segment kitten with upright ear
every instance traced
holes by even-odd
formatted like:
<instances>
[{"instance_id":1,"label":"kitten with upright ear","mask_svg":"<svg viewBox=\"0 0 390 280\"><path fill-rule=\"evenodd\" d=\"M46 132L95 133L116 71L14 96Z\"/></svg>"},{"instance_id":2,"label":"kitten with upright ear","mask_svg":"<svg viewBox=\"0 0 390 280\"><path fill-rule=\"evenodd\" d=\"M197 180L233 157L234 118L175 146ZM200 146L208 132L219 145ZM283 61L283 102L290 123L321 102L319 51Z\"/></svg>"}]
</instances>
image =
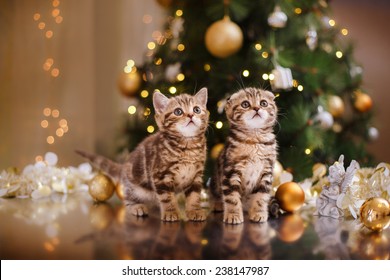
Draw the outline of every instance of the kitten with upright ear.
<instances>
[{"instance_id":1,"label":"kitten with upright ear","mask_svg":"<svg viewBox=\"0 0 390 280\"><path fill-rule=\"evenodd\" d=\"M273 177L273 168L277 155L277 148L276 137L273 132L273 128L277 120L277 107L274 101L274 96L271 92L255 88L247 88L234 93L227 102L225 107L226 115L230 125L230 130L225 145L218 158L217 169L210 188L215 201L215 210L224 210L224 215L223 219L225 223L238 224L244 222L243 211L243 203L247 201L249 218L253 222L265 222L268 218L268 209Z\"/></svg>"},{"instance_id":2,"label":"kitten with upright ear","mask_svg":"<svg viewBox=\"0 0 390 280\"><path fill-rule=\"evenodd\" d=\"M182 94L169 98L159 92L155 92L153 96L153 104L155 111L155 118L159 131L143 140L129 156L127 161L122 164L116 163L104 157L79 151L77 152L92 161L93 165L112 178L117 183L123 184L125 189L125 203L129 208L132 214L138 216L144 216L148 214L147 203L158 202L161 210L161 221L179 221L179 211L175 194L179 192L184 192L186 199L185 211L188 219L194 221L202 221L206 219L206 214L200 204L200 193L203 186L203 174L206 157L206 143L205 132L208 126L207 97L207 88L202 88L196 95Z\"/></svg>"}]
</instances>

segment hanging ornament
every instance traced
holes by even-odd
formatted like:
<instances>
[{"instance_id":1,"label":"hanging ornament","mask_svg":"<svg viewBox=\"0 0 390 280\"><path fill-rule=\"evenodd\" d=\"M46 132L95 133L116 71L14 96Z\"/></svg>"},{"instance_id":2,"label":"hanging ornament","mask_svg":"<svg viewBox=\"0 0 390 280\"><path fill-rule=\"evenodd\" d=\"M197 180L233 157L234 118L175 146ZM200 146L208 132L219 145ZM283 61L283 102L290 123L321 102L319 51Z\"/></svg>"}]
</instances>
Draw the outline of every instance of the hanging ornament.
<instances>
[{"instance_id":1,"label":"hanging ornament","mask_svg":"<svg viewBox=\"0 0 390 280\"><path fill-rule=\"evenodd\" d=\"M286 24L288 19L287 15L281 10L280 6L276 5L278 6L275 6L274 11L269 15L268 20L268 24L272 27L277 28L281 28L285 27Z\"/></svg>"},{"instance_id":2,"label":"hanging ornament","mask_svg":"<svg viewBox=\"0 0 390 280\"><path fill-rule=\"evenodd\" d=\"M219 143L215 145L214 145L212 149L211 150L210 155L212 159L217 159L220 153L223 149L224 148L224 144L223 143Z\"/></svg>"},{"instance_id":3,"label":"hanging ornament","mask_svg":"<svg viewBox=\"0 0 390 280\"><path fill-rule=\"evenodd\" d=\"M316 49L318 42L318 36L316 30L312 27L311 27L306 34L306 43L310 50L312 51Z\"/></svg>"},{"instance_id":4,"label":"hanging ornament","mask_svg":"<svg viewBox=\"0 0 390 280\"><path fill-rule=\"evenodd\" d=\"M376 231L381 231L387 228L390 224L390 204L386 199L378 197L374 197L369 199L364 202L360 209L360 220L365 226L371 230Z\"/></svg>"},{"instance_id":5,"label":"hanging ornament","mask_svg":"<svg viewBox=\"0 0 390 280\"><path fill-rule=\"evenodd\" d=\"M231 21L229 16L225 15L223 19L215 22L211 25L210 25L206 31L205 38L205 44L208 51L214 56L220 58L225 58L235 53L240 50L243 42L243 35L242 31L238 25Z\"/></svg>"},{"instance_id":6,"label":"hanging ornament","mask_svg":"<svg viewBox=\"0 0 390 280\"><path fill-rule=\"evenodd\" d=\"M338 96L336 95L331 95L328 100L328 109L330 113L333 117L340 117L344 114L345 108L343 100Z\"/></svg>"},{"instance_id":7,"label":"hanging ornament","mask_svg":"<svg viewBox=\"0 0 390 280\"><path fill-rule=\"evenodd\" d=\"M322 107L319 107L318 114L314 117L314 121L318 123L319 123L320 127L324 129L328 129L332 127L334 123L334 121L333 117L329 112L325 111L324 111Z\"/></svg>"},{"instance_id":8,"label":"hanging ornament","mask_svg":"<svg viewBox=\"0 0 390 280\"><path fill-rule=\"evenodd\" d=\"M108 200L113 194L115 190L115 187L113 183L110 178L103 174L97 174L91 181L89 185L89 192L95 201L102 202Z\"/></svg>"},{"instance_id":9,"label":"hanging ornament","mask_svg":"<svg viewBox=\"0 0 390 280\"><path fill-rule=\"evenodd\" d=\"M368 130L368 136L371 141L377 140L379 137L379 133L378 129L374 127L370 127Z\"/></svg>"},{"instance_id":10,"label":"hanging ornament","mask_svg":"<svg viewBox=\"0 0 390 280\"><path fill-rule=\"evenodd\" d=\"M271 87L273 91L282 90L290 90L293 86L293 79L291 70L289 68L285 68L277 64L274 70L272 70L273 79L270 79L270 81Z\"/></svg>"},{"instance_id":11,"label":"hanging ornament","mask_svg":"<svg viewBox=\"0 0 390 280\"><path fill-rule=\"evenodd\" d=\"M118 85L121 92L125 97L134 97L141 85L142 80L140 75L135 67L134 66L132 70L130 73L122 72L119 77L118 81Z\"/></svg>"},{"instance_id":12,"label":"hanging ornament","mask_svg":"<svg viewBox=\"0 0 390 280\"><path fill-rule=\"evenodd\" d=\"M275 194L275 197L279 203L281 209L288 212L293 212L299 209L300 209L303 204L305 199L305 195L303 190L302 189L297 183L293 182L286 182L279 186Z\"/></svg>"},{"instance_id":13,"label":"hanging ornament","mask_svg":"<svg viewBox=\"0 0 390 280\"><path fill-rule=\"evenodd\" d=\"M169 64L166 68L165 73L165 77L168 81L173 83L174 82L176 81L177 77L181 70L181 64L182 63L178 62L174 64Z\"/></svg>"},{"instance_id":14,"label":"hanging ornament","mask_svg":"<svg viewBox=\"0 0 390 280\"><path fill-rule=\"evenodd\" d=\"M279 179L281 175L284 170L283 166L282 165L279 161L275 161L273 171L273 175L274 181Z\"/></svg>"},{"instance_id":15,"label":"hanging ornament","mask_svg":"<svg viewBox=\"0 0 390 280\"><path fill-rule=\"evenodd\" d=\"M359 111L363 113L369 111L372 107L373 103L371 97L367 94L359 90L355 91L355 98L354 107Z\"/></svg>"},{"instance_id":16,"label":"hanging ornament","mask_svg":"<svg viewBox=\"0 0 390 280\"><path fill-rule=\"evenodd\" d=\"M296 241L301 237L305 230L303 219L297 214L293 213L289 213L281 216L280 216L279 220L279 224L277 230L277 237L281 240L286 243L291 243Z\"/></svg>"}]
</instances>

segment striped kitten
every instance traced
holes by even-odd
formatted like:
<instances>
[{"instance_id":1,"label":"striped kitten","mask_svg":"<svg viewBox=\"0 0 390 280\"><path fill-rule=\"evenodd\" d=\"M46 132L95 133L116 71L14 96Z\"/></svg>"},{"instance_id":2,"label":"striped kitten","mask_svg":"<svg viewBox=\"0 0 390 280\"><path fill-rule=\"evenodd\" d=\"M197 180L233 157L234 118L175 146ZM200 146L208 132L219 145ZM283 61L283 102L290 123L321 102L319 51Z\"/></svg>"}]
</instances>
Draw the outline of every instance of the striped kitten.
<instances>
[{"instance_id":1,"label":"striped kitten","mask_svg":"<svg viewBox=\"0 0 390 280\"><path fill-rule=\"evenodd\" d=\"M277 120L277 109L274 99L274 95L270 92L255 88L247 88L239 91L231 96L228 100L225 109L230 126L230 131L224 147L218 159L217 170L212 183L212 193L215 199L215 210L224 211L223 222L231 224L238 224L243 222L243 199L249 203L248 208L249 219L254 222L263 222L268 220L268 209L273 177L273 168L277 155L277 148L276 137L273 132L273 127Z\"/></svg>"},{"instance_id":2,"label":"striped kitten","mask_svg":"<svg viewBox=\"0 0 390 280\"><path fill-rule=\"evenodd\" d=\"M116 163L101 156L93 155L78 151L83 156L91 160L94 165L112 178L114 182L123 184L125 191L125 204L130 207L131 213L136 216L144 216L148 214L146 203L155 201L159 202L161 213L161 221L179 221L179 211L176 199L175 193L183 191L186 198L185 210L188 220L201 221L206 220L206 215L200 205L200 194L203 183L203 174L206 155L206 143L205 132L208 125L208 113L206 106L208 94L206 88L202 88L194 97L184 93L169 99L157 91L153 96L153 103L155 110L155 119L159 128L158 132L144 139L129 156L123 164Z\"/></svg>"}]
</instances>

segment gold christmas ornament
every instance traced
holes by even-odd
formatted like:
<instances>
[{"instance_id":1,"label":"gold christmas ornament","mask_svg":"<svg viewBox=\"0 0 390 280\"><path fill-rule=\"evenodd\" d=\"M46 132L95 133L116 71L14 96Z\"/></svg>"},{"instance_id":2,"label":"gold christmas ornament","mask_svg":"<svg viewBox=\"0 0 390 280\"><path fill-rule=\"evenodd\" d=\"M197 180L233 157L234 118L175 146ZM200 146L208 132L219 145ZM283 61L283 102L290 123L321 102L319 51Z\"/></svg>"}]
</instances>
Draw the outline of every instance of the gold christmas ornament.
<instances>
[{"instance_id":1,"label":"gold christmas ornament","mask_svg":"<svg viewBox=\"0 0 390 280\"><path fill-rule=\"evenodd\" d=\"M217 21L210 25L206 31L205 38L205 44L208 51L214 56L220 58L225 58L239 51L242 45L243 41L243 34L239 26L230 20L230 16L225 16L222 20Z\"/></svg>"},{"instance_id":2,"label":"gold christmas ornament","mask_svg":"<svg viewBox=\"0 0 390 280\"><path fill-rule=\"evenodd\" d=\"M130 73L122 72L119 77L118 82L118 86L122 94L126 97L134 97L141 85L142 80L141 77L135 67L133 69Z\"/></svg>"},{"instance_id":3,"label":"gold christmas ornament","mask_svg":"<svg viewBox=\"0 0 390 280\"><path fill-rule=\"evenodd\" d=\"M365 226L371 230L376 231L381 231L387 228L390 224L390 205L388 201L383 198L378 197L374 197L369 199L364 202L360 209L360 220Z\"/></svg>"},{"instance_id":4,"label":"gold christmas ornament","mask_svg":"<svg viewBox=\"0 0 390 280\"><path fill-rule=\"evenodd\" d=\"M363 113L368 111L372 108L373 102L370 96L367 94L360 91L356 91L355 94L355 98L354 107L359 111Z\"/></svg>"},{"instance_id":5,"label":"gold christmas ornament","mask_svg":"<svg viewBox=\"0 0 390 280\"><path fill-rule=\"evenodd\" d=\"M334 95L333 95L329 97L328 102L328 110L332 115L334 117L340 117L344 114L345 108L343 100L338 96Z\"/></svg>"},{"instance_id":6,"label":"gold christmas ornament","mask_svg":"<svg viewBox=\"0 0 390 280\"><path fill-rule=\"evenodd\" d=\"M298 214L290 213L288 214L283 215L278 219L280 220L279 224L279 228L277 230L277 235L279 239L287 243L291 243L296 241L301 237L304 232L304 224L303 220Z\"/></svg>"},{"instance_id":7,"label":"gold christmas ornament","mask_svg":"<svg viewBox=\"0 0 390 280\"><path fill-rule=\"evenodd\" d=\"M120 200L123 200L125 195L124 188L123 184L122 183L118 183L115 187L115 191L117 195Z\"/></svg>"},{"instance_id":8,"label":"gold christmas ornament","mask_svg":"<svg viewBox=\"0 0 390 280\"><path fill-rule=\"evenodd\" d=\"M219 143L215 145L214 145L212 149L211 150L210 155L212 159L217 159L220 153L223 149L224 148L224 144L220 143Z\"/></svg>"},{"instance_id":9,"label":"gold christmas ornament","mask_svg":"<svg viewBox=\"0 0 390 280\"><path fill-rule=\"evenodd\" d=\"M274 179L276 179L280 177L284 169L282 165L279 161L277 161L274 163L273 174Z\"/></svg>"},{"instance_id":10,"label":"gold christmas ornament","mask_svg":"<svg viewBox=\"0 0 390 280\"><path fill-rule=\"evenodd\" d=\"M289 212L293 212L299 209L300 209L303 204L305 199L305 195L303 190L302 189L297 183L293 182L286 182L279 186L275 194L275 197L279 203L282 210Z\"/></svg>"},{"instance_id":11,"label":"gold christmas ornament","mask_svg":"<svg viewBox=\"0 0 390 280\"><path fill-rule=\"evenodd\" d=\"M108 200L113 194L115 190L115 187L113 183L110 178L109 178L103 174L97 174L91 181L89 185L89 193L93 198L95 201L102 202Z\"/></svg>"}]
</instances>

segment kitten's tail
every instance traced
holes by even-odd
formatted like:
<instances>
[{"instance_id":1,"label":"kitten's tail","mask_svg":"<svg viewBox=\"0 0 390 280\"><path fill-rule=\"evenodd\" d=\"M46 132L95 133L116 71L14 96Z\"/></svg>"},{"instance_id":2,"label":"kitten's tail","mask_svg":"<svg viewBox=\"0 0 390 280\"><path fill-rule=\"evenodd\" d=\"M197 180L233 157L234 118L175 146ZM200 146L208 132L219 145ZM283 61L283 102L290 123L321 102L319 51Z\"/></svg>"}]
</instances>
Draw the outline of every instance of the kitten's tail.
<instances>
[{"instance_id":1,"label":"kitten's tail","mask_svg":"<svg viewBox=\"0 0 390 280\"><path fill-rule=\"evenodd\" d=\"M121 164L115 162L105 157L99 155L87 153L87 152L79 150L75 150L75 152L83 157L88 159L94 167L98 169L106 175L110 177L114 182L118 182L120 178L122 168Z\"/></svg>"},{"instance_id":2,"label":"kitten's tail","mask_svg":"<svg viewBox=\"0 0 390 280\"><path fill-rule=\"evenodd\" d=\"M271 217L273 217L277 218L279 215L280 209L280 205L276 198L273 196L272 196L269 201L268 207L268 211Z\"/></svg>"}]
</instances>

